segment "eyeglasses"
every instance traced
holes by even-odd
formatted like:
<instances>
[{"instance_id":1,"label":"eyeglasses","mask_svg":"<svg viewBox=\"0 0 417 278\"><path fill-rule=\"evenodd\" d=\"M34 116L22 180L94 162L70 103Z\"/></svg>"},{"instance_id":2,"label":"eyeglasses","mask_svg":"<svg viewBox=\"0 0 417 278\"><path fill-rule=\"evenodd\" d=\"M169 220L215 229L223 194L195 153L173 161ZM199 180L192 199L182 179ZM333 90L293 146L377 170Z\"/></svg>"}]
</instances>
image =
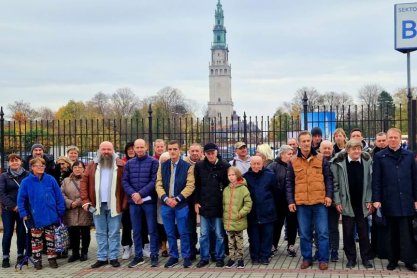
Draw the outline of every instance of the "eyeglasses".
<instances>
[{"instance_id":1,"label":"eyeglasses","mask_svg":"<svg viewBox=\"0 0 417 278\"><path fill-rule=\"evenodd\" d=\"M45 165L34 165L31 167L38 168L45 168Z\"/></svg>"}]
</instances>

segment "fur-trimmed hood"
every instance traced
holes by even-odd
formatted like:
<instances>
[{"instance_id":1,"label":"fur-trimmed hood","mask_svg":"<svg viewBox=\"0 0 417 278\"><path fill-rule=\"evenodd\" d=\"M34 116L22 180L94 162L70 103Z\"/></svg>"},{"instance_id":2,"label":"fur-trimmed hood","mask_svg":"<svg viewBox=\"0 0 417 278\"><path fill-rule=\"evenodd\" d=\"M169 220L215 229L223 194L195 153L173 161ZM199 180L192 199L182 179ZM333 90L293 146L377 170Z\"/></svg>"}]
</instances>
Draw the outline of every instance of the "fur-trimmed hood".
<instances>
[{"instance_id":1,"label":"fur-trimmed hood","mask_svg":"<svg viewBox=\"0 0 417 278\"><path fill-rule=\"evenodd\" d=\"M346 159L348 155L346 150L343 150L336 154L336 155L331 161L331 163L338 163L342 162ZM371 155L367 152L366 151L362 151L361 155L361 159L364 159L362 160L367 161L371 159Z\"/></svg>"}]
</instances>

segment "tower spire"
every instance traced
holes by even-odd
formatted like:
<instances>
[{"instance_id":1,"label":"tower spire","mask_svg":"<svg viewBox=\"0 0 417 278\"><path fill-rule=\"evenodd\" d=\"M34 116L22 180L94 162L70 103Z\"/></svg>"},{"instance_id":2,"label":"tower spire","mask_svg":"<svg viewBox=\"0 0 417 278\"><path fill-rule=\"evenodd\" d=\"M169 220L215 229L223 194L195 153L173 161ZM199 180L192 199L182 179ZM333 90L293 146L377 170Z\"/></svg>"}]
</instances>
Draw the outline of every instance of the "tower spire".
<instances>
[{"instance_id":1,"label":"tower spire","mask_svg":"<svg viewBox=\"0 0 417 278\"><path fill-rule=\"evenodd\" d=\"M217 7L215 11L215 22L213 30L213 48L222 49L227 49L226 38L226 29L224 26L224 15L221 2L218 0Z\"/></svg>"}]
</instances>

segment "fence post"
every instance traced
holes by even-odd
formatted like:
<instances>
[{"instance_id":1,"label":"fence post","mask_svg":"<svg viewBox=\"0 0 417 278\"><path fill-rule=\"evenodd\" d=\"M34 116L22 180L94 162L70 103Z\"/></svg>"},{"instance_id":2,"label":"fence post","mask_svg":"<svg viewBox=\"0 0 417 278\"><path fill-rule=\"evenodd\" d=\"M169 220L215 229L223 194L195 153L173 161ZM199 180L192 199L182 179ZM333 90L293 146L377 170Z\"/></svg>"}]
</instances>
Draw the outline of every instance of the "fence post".
<instances>
[{"instance_id":1,"label":"fence post","mask_svg":"<svg viewBox=\"0 0 417 278\"><path fill-rule=\"evenodd\" d=\"M148 113L148 136L149 154L151 155L153 152L153 139L152 122L152 113L153 113L152 109L151 104L149 104Z\"/></svg>"},{"instance_id":2,"label":"fence post","mask_svg":"<svg viewBox=\"0 0 417 278\"><path fill-rule=\"evenodd\" d=\"M243 140L246 144L250 144L249 143L247 140L247 119L246 112L244 112L244 117L243 115L244 123L243 121L244 126L243 129L244 127L243 133L244 131L243 137L244 135Z\"/></svg>"},{"instance_id":3,"label":"fence post","mask_svg":"<svg viewBox=\"0 0 417 278\"><path fill-rule=\"evenodd\" d=\"M4 128L4 116L3 107L1 107L0 110L0 139L1 137L0 144L0 154L1 158L0 171L1 172L5 171L5 146L4 141L5 143Z\"/></svg>"},{"instance_id":4,"label":"fence post","mask_svg":"<svg viewBox=\"0 0 417 278\"><path fill-rule=\"evenodd\" d=\"M385 133L388 129L388 105L388 103L385 111L384 114L383 125L383 129ZM383 107L383 105L380 106Z\"/></svg>"},{"instance_id":5,"label":"fence post","mask_svg":"<svg viewBox=\"0 0 417 278\"><path fill-rule=\"evenodd\" d=\"M304 121L304 130L308 130L308 114L307 116L308 110L308 99L306 91L304 91L304 95L302 101L303 101L303 105Z\"/></svg>"}]
</instances>

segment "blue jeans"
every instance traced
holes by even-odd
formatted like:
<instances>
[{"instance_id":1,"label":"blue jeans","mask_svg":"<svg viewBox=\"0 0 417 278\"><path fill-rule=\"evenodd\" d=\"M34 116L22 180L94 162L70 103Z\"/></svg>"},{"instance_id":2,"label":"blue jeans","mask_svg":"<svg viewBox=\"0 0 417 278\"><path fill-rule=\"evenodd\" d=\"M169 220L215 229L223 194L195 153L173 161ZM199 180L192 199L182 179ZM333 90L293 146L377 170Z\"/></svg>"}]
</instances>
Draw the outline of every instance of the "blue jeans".
<instances>
[{"instance_id":1,"label":"blue jeans","mask_svg":"<svg viewBox=\"0 0 417 278\"><path fill-rule=\"evenodd\" d=\"M180 235L181 245L181 253L183 258L190 258L190 237L188 227L188 216L189 210L188 206L178 207L172 208L162 203L161 208L161 214L164 226L167 236L169 247L169 253L170 257L179 259L179 256L176 235L175 222L176 221L178 229Z\"/></svg>"},{"instance_id":2,"label":"blue jeans","mask_svg":"<svg viewBox=\"0 0 417 278\"><path fill-rule=\"evenodd\" d=\"M252 260L268 259L271 254L271 247L273 242L274 222L270 222L272 223L258 224L250 223L248 227L248 232L250 247L250 256Z\"/></svg>"},{"instance_id":3,"label":"blue jeans","mask_svg":"<svg viewBox=\"0 0 417 278\"><path fill-rule=\"evenodd\" d=\"M222 218L218 218L212 217L207 218L200 215L200 252L201 260L209 261L210 256L210 233L214 231L216 239L215 242L215 246L216 260L224 260L224 236L223 238L224 233L224 229L223 225Z\"/></svg>"},{"instance_id":4,"label":"blue jeans","mask_svg":"<svg viewBox=\"0 0 417 278\"><path fill-rule=\"evenodd\" d=\"M158 256L159 249L158 246L158 238L156 217L156 204L150 203L148 204L141 204L143 205L131 204L129 205L130 215L133 231L133 237L135 248L135 257L143 258L142 241L142 213L144 213L146 219L148 232L150 237L150 246L151 256Z\"/></svg>"},{"instance_id":5,"label":"blue jeans","mask_svg":"<svg viewBox=\"0 0 417 278\"><path fill-rule=\"evenodd\" d=\"M121 219L122 215L121 214L112 218L110 210L107 206L107 203L101 203L100 211L100 215L93 215L94 223L96 230L97 252L97 260L102 261L107 261L107 259L113 260L118 258L120 249L120 235Z\"/></svg>"},{"instance_id":6,"label":"blue jeans","mask_svg":"<svg viewBox=\"0 0 417 278\"><path fill-rule=\"evenodd\" d=\"M315 205L301 205L297 206L297 215L299 227L300 239L300 247L302 256L304 261L312 262L312 224L314 224L316 234L318 235L318 258L319 262L328 262L329 258L329 242L328 219L328 211L326 207L322 204L317 204Z\"/></svg>"},{"instance_id":7,"label":"blue jeans","mask_svg":"<svg viewBox=\"0 0 417 278\"><path fill-rule=\"evenodd\" d=\"M25 230L22 219L20 218L18 213L9 210L3 209L2 214L3 230L4 228L2 242L3 258L9 257L12 238L14 231L15 222L16 223L17 247L17 255L23 255L25 247Z\"/></svg>"}]
</instances>

